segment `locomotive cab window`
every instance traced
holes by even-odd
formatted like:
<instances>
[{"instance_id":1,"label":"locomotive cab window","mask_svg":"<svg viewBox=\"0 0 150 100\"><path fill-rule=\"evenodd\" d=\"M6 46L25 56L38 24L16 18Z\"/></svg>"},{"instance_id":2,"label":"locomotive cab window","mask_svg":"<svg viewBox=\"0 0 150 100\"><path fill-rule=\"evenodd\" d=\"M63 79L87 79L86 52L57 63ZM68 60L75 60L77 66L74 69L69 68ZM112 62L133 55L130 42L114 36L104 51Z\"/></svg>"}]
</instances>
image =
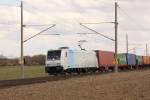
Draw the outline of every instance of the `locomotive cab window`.
<instances>
[{"instance_id":1,"label":"locomotive cab window","mask_svg":"<svg viewBox=\"0 0 150 100\"><path fill-rule=\"evenodd\" d=\"M61 54L61 50L57 50L55 51L48 51L47 58L49 60L60 60Z\"/></svg>"}]
</instances>

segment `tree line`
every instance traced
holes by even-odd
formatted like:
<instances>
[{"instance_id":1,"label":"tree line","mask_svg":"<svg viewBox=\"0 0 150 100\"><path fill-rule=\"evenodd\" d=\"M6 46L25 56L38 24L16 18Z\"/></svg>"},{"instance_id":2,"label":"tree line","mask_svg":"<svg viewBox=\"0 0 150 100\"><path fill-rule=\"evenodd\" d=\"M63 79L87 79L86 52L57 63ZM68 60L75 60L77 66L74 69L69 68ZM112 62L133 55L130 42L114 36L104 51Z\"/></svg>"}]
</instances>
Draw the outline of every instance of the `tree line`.
<instances>
[{"instance_id":1,"label":"tree line","mask_svg":"<svg viewBox=\"0 0 150 100\"><path fill-rule=\"evenodd\" d=\"M26 66L39 65L45 65L45 61L46 57L45 55L35 55L33 56L24 56L24 63ZM15 66L20 65L20 58L0 58L0 66Z\"/></svg>"}]
</instances>

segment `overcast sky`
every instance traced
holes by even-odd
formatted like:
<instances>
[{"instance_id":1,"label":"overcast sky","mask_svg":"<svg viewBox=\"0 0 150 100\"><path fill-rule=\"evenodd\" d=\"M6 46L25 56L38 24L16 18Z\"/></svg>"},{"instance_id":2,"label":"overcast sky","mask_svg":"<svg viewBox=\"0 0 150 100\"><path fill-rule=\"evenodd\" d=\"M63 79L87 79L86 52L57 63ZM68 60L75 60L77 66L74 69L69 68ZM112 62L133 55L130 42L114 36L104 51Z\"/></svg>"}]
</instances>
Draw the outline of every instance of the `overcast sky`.
<instances>
[{"instance_id":1,"label":"overcast sky","mask_svg":"<svg viewBox=\"0 0 150 100\"><path fill-rule=\"evenodd\" d=\"M110 51L114 51L114 42L102 37L99 35L80 35L76 33L92 33L91 31L84 28L78 23L87 23L114 22L114 4L115 0L24 0L24 25L34 25L53 24L57 25L51 29L43 34L60 34L60 36L45 35L41 35L28 41L24 45L24 51L25 55L45 54L47 50L51 49L55 49L62 46L68 46L74 49L79 49L78 44L78 40L87 40L87 42L83 44L83 47L89 50L95 50L97 49ZM119 52L126 52L125 34L129 34L129 49L132 49L134 47L138 47L135 52L138 54L145 55L145 44L148 43L149 48L150 46L150 4L150 0L118 0L119 7L118 10L118 19L119 25L118 30L119 48ZM20 56L20 6L20 0L0 0L0 51L5 55L11 57L16 57ZM106 24L88 25L87 26L112 38L114 38L114 24L108 23L104 23ZM24 40L50 26L32 26L28 26L24 28ZM129 52L133 53L133 49Z\"/></svg>"}]
</instances>

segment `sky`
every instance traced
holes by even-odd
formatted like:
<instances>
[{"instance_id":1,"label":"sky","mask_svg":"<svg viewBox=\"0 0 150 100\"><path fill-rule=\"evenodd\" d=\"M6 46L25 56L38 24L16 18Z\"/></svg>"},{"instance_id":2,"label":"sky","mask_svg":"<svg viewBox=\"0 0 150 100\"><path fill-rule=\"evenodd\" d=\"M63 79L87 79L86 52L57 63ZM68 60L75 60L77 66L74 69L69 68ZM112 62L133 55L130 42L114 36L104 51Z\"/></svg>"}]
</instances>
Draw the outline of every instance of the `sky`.
<instances>
[{"instance_id":1,"label":"sky","mask_svg":"<svg viewBox=\"0 0 150 100\"><path fill-rule=\"evenodd\" d=\"M24 14L24 25L27 25L24 29L24 40L25 40L39 32L51 26L51 24L56 24L56 26L45 32L42 34L61 34L59 35L40 35L24 43L24 55L46 54L47 50L56 49L63 46L67 46L73 49L80 49L78 46L80 40L84 40L88 41L84 43L83 42L82 47L88 50L99 50L114 51L114 42L103 37L97 34L96 34L80 25L80 23L100 23L102 24L86 24L86 26L114 39L115 35L114 34L114 24L110 23L101 23L102 22L114 22L114 4L115 0L23 0L24 8L23 7ZM129 47L131 53L135 53L141 55L145 55L145 46L147 42L149 48L150 46L150 33L149 35L150 29L150 0L117 0L119 6L118 9L118 50L121 54L121 52L126 52L126 34L128 34L129 40ZM0 0L0 50L3 55L10 57L20 57L20 0ZM85 35L78 33L94 33L90 34ZM133 51L132 48L137 48ZM36 25L43 25L41 26L34 26ZM150 54L150 52L147 53Z\"/></svg>"}]
</instances>

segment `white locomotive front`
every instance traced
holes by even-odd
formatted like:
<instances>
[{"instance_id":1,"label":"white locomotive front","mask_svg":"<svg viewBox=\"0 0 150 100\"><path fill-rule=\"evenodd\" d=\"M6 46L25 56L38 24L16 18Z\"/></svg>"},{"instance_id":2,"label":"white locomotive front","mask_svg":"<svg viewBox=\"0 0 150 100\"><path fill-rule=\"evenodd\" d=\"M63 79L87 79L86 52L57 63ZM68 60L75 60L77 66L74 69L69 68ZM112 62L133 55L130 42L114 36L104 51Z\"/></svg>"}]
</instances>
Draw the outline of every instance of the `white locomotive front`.
<instances>
[{"instance_id":1,"label":"white locomotive front","mask_svg":"<svg viewBox=\"0 0 150 100\"><path fill-rule=\"evenodd\" d=\"M60 73L65 72L71 73L74 72L81 72L92 71L96 71L98 68L98 64L96 54L94 51L75 50L71 50L67 48L67 49L50 50L47 53L46 61L46 65L45 69L47 73L52 74Z\"/></svg>"}]
</instances>

